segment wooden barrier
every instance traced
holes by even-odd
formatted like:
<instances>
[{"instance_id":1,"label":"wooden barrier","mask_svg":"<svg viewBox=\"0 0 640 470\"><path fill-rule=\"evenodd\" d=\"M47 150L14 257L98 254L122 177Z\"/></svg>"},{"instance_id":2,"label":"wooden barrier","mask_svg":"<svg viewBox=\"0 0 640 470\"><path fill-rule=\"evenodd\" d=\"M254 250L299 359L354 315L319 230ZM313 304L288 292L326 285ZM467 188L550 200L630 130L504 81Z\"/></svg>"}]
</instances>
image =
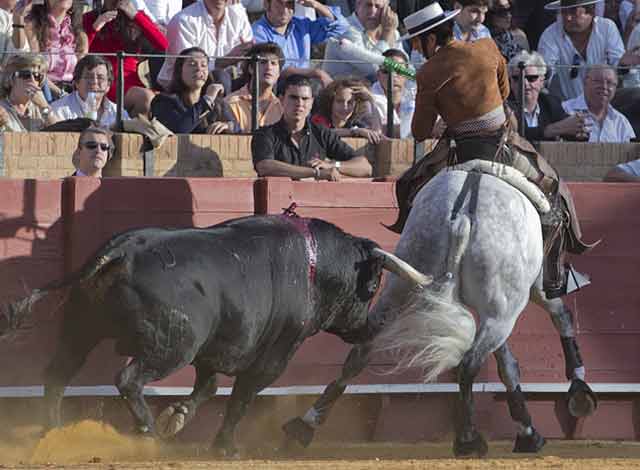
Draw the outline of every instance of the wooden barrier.
<instances>
[{"instance_id":1,"label":"wooden barrier","mask_svg":"<svg viewBox=\"0 0 640 470\"><path fill-rule=\"evenodd\" d=\"M394 221L396 206L392 183L350 180L339 183L317 182L293 182L284 178L246 179L114 178L110 179L70 178L64 181L41 182L0 180L0 190L9 197L0 201L0 213L8 214L3 222L2 280L14 284L8 293L2 283L4 300L19 295L22 276L31 288L63 274L79 267L96 248L113 234L129 228L152 225L201 226L253 212L275 214L296 201L300 215L326 218L350 232L372 238L391 250L398 238L380 225ZM579 426L558 414L562 407L562 392L567 389L560 341L548 314L530 305L520 319L509 342L522 368L522 378L536 427L547 437L578 436L600 438L634 438L637 434L633 417L633 399L640 388L640 363L630 359L640 354L637 283L639 256L632 248L640 230L640 217L636 209L640 203L640 184L571 184L587 239L603 238L602 244L596 250L573 260L578 269L590 273L595 285L565 299L576 315L579 341L587 370L587 378L598 390L610 393L595 415ZM326 439L377 439L390 440L441 439L452 432L451 419L456 403L450 374L433 387L423 386L417 372L381 376L380 371L389 364L386 358L376 357L370 367L354 381L353 391L366 394L345 400L327 425ZM61 313L54 298L36 317L37 327L19 343L0 342L0 394L14 396L26 393L24 387L42 384L42 369L52 353ZM316 393L338 374L349 347L331 335L320 334L305 343L270 393ZM514 430L505 404L496 402L502 395L494 360L490 359L477 377L477 388L494 393L477 394L477 423L492 438L512 437ZM89 394L114 394L112 377L124 359L115 357L108 342L94 352L73 386L92 386L74 393ZM192 385L193 373L189 367L149 387L151 394L182 394ZM216 415L223 400L212 403L191 426L195 430ZM295 410L279 407L276 399L264 398L289 418L291 413L302 411L312 398L294 399ZM358 425L347 422L356 403ZM220 385L227 387L233 382L226 378ZM33 260L25 255L41 256Z\"/></svg>"}]
</instances>

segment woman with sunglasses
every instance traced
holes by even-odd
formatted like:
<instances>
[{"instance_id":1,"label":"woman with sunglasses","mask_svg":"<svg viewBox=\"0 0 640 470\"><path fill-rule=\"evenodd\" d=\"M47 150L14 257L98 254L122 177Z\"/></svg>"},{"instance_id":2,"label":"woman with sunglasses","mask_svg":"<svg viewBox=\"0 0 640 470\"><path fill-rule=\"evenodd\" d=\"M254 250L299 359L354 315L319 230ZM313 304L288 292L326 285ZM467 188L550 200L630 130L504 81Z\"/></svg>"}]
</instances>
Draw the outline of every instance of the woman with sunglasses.
<instances>
[{"instance_id":1,"label":"woman with sunglasses","mask_svg":"<svg viewBox=\"0 0 640 470\"><path fill-rule=\"evenodd\" d=\"M526 34L520 29L512 25L512 5L510 0L490 0L489 7L485 22L491 33L492 37L498 46L499 50L508 62L518 53L523 50L529 51L530 49Z\"/></svg>"},{"instance_id":2,"label":"woman with sunglasses","mask_svg":"<svg viewBox=\"0 0 640 470\"><path fill-rule=\"evenodd\" d=\"M167 93L163 93L156 95L151 104L151 114L175 134L216 134L240 131L228 104L224 102L223 97L225 93L224 86L219 83L214 83L209 72L209 62L206 53L198 47L194 47L183 50L175 61L172 77Z\"/></svg>"},{"instance_id":3,"label":"woman with sunglasses","mask_svg":"<svg viewBox=\"0 0 640 470\"><path fill-rule=\"evenodd\" d=\"M31 0L19 0L14 12L13 25L14 30L19 39L19 48L26 42L32 52L42 52L48 58L48 75L46 85L51 94L51 99L55 99L70 91L74 68L77 62L77 54L81 55L87 53L87 38L83 31L81 21L81 12L73 9L73 0L45 0L40 3L36 3Z\"/></svg>"},{"instance_id":4,"label":"woman with sunglasses","mask_svg":"<svg viewBox=\"0 0 640 470\"><path fill-rule=\"evenodd\" d=\"M44 127L55 123L57 119L54 113L52 113L42 91L43 84L46 80L47 63L43 56L37 55L17 55L11 57L5 67L0 85L0 131L11 132L18 132L39 131Z\"/></svg>"}]
</instances>

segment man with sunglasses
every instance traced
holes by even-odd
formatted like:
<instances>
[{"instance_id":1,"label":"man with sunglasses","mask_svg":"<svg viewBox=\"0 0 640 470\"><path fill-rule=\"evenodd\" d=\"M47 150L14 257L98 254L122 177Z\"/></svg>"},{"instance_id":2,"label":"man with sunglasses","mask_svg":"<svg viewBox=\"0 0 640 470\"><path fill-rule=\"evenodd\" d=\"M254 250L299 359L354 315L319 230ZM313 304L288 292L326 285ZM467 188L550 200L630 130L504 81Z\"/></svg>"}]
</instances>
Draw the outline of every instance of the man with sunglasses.
<instances>
[{"instance_id":1,"label":"man with sunglasses","mask_svg":"<svg viewBox=\"0 0 640 470\"><path fill-rule=\"evenodd\" d=\"M525 63L524 77L525 81L524 105L525 125L525 137L531 141L547 141L562 138L573 140L588 140L589 136L584 114L576 113L570 116L563 109L561 100L548 93L541 93L544 86L547 68L542 56L536 52L521 51L509 63L511 93L510 105L518 117L521 111L520 80L519 63Z\"/></svg>"},{"instance_id":2,"label":"man with sunglasses","mask_svg":"<svg viewBox=\"0 0 640 470\"><path fill-rule=\"evenodd\" d=\"M113 151L113 146L110 131L101 128L89 127L81 132L78 142L78 145L72 157L72 161L76 169L72 176L79 176L102 177L102 171Z\"/></svg>"},{"instance_id":3,"label":"man with sunglasses","mask_svg":"<svg viewBox=\"0 0 640 470\"><path fill-rule=\"evenodd\" d=\"M560 18L546 29L541 36L538 48L548 66L554 71L554 86L560 89L556 92L563 101L580 95L583 91L583 83L588 65L606 65L626 67L640 64L640 57L631 51L625 52L624 45L616 24L611 19L595 16L595 4L603 0L558 0L545 5L548 10L559 12Z\"/></svg>"}]
</instances>

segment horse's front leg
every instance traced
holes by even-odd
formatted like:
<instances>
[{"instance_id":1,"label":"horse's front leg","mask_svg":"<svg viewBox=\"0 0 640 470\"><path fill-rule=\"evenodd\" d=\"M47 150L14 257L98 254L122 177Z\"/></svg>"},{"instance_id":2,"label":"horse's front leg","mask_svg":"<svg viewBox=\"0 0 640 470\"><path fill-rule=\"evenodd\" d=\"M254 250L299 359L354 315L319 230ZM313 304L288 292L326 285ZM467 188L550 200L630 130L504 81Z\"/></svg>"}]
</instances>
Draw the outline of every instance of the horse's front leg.
<instances>
[{"instance_id":1,"label":"horse's front leg","mask_svg":"<svg viewBox=\"0 0 640 470\"><path fill-rule=\"evenodd\" d=\"M367 365L369 361L369 354L371 350L371 343L365 343L353 347L350 352L343 366L341 376L326 387L323 393L306 413L303 417L297 417L287 422L283 427L284 432L289 440L295 440L306 448L312 441L316 428L325 422L333 406L342 395L347 387L348 382L360 374Z\"/></svg>"},{"instance_id":2,"label":"horse's front leg","mask_svg":"<svg viewBox=\"0 0 640 470\"><path fill-rule=\"evenodd\" d=\"M569 412L575 417L585 417L591 415L597 407L597 397L585 381L586 371L576 338L573 313L560 298L547 299L541 287L536 285L531 290L531 300L549 312L554 326L559 333L565 361L565 371L567 379L572 382L568 394L568 404Z\"/></svg>"}]
</instances>

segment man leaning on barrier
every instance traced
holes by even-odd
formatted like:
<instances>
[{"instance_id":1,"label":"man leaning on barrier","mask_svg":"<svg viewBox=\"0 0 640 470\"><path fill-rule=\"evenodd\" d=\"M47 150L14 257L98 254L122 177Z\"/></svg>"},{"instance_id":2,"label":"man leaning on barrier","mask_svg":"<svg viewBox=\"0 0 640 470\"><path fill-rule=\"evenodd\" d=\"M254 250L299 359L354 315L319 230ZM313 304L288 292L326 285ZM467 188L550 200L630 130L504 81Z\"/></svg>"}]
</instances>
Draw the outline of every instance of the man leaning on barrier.
<instances>
[{"instance_id":1,"label":"man leaning on barrier","mask_svg":"<svg viewBox=\"0 0 640 470\"><path fill-rule=\"evenodd\" d=\"M283 117L278 123L256 130L252 142L252 156L255 169L259 176L286 176L294 179L311 178L318 180L339 181L342 176L357 177L370 177L373 169L365 156L356 156L354 150L329 129L313 123L309 118L313 101L311 83L308 78L300 75L291 75L284 80L283 89Z\"/></svg>"},{"instance_id":2,"label":"man leaning on barrier","mask_svg":"<svg viewBox=\"0 0 640 470\"><path fill-rule=\"evenodd\" d=\"M504 103L510 92L507 66L504 59L493 40L486 38L471 43L454 40L452 20L460 11L444 12L438 3L434 3L404 20L409 33L405 38L410 39L428 60L417 73L418 90L412 128L415 139L420 141L430 137L436 119L439 114L447 125L446 133L432 153L402 176L396 187L401 208L399 219L391 229L401 230L407 215L410 197L440 169L448 165L479 159L494 161L510 165L522 172L526 177L540 188L550 201L553 210L541 218L546 257L543 272L543 287L548 299L566 294L566 273L563 258L565 248L574 253L581 253L592 247L583 243L577 218L568 189L559 179L557 172L543 159L527 141L517 135L513 127L510 112Z\"/></svg>"}]
</instances>

